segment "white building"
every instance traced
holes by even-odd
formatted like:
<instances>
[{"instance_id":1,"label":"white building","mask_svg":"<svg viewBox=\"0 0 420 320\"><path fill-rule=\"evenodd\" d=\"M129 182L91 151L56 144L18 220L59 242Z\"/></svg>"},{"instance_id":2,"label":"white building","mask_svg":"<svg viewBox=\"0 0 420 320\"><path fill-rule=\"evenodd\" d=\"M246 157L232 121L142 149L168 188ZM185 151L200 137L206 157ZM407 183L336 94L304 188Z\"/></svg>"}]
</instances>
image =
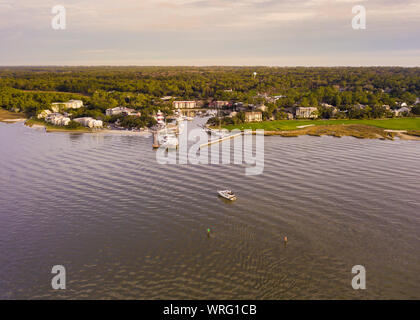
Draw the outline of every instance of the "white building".
<instances>
[{"instance_id":1,"label":"white building","mask_svg":"<svg viewBox=\"0 0 420 320\"><path fill-rule=\"evenodd\" d=\"M296 110L296 118L317 118L318 116L318 109L315 107L297 107Z\"/></svg>"},{"instance_id":2,"label":"white building","mask_svg":"<svg viewBox=\"0 0 420 320\"><path fill-rule=\"evenodd\" d=\"M403 116L406 112L407 114L411 112L411 108L405 107L403 107L396 110L393 110L395 116Z\"/></svg>"},{"instance_id":3,"label":"white building","mask_svg":"<svg viewBox=\"0 0 420 320\"><path fill-rule=\"evenodd\" d=\"M69 124L71 120L70 118L59 113L50 113L45 117L45 121L54 125L59 126L65 126Z\"/></svg>"},{"instance_id":4,"label":"white building","mask_svg":"<svg viewBox=\"0 0 420 320\"><path fill-rule=\"evenodd\" d=\"M77 109L81 107L83 107L83 101L79 100L70 100L67 102L58 102L52 103L51 107L54 112L58 112L61 109Z\"/></svg>"},{"instance_id":5,"label":"white building","mask_svg":"<svg viewBox=\"0 0 420 320\"><path fill-rule=\"evenodd\" d=\"M86 127L93 128L101 128L103 127L103 123L101 120L97 120L90 117L84 117L80 118L77 118L73 120L75 121Z\"/></svg>"},{"instance_id":6,"label":"white building","mask_svg":"<svg viewBox=\"0 0 420 320\"><path fill-rule=\"evenodd\" d=\"M45 118L50 114L51 114L51 111L47 109L43 110L37 115L37 117L38 119Z\"/></svg>"},{"instance_id":7,"label":"white building","mask_svg":"<svg viewBox=\"0 0 420 320\"><path fill-rule=\"evenodd\" d=\"M186 109L197 108L197 102L195 101L173 101L173 108L176 109Z\"/></svg>"},{"instance_id":8,"label":"white building","mask_svg":"<svg viewBox=\"0 0 420 320\"><path fill-rule=\"evenodd\" d=\"M115 107L117 108L112 108L106 109L106 114L107 116L118 115L118 114L136 116L141 116L141 113L133 109L125 107Z\"/></svg>"},{"instance_id":9,"label":"white building","mask_svg":"<svg viewBox=\"0 0 420 320\"><path fill-rule=\"evenodd\" d=\"M262 120L262 113L260 112L245 112L245 122L261 122Z\"/></svg>"}]
</instances>

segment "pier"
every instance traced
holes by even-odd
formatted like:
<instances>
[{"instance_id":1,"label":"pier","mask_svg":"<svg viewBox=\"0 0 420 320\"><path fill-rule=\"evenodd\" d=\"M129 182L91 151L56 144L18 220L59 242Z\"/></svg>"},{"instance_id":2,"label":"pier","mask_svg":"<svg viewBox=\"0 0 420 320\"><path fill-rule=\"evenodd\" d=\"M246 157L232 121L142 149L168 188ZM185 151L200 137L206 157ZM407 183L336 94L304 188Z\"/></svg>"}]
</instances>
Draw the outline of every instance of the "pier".
<instances>
[{"instance_id":1,"label":"pier","mask_svg":"<svg viewBox=\"0 0 420 320\"><path fill-rule=\"evenodd\" d=\"M227 140L236 138L244 133L241 132L239 133L224 137L218 139L212 140L206 143L200 145L200 149L204 147L206 147L216 143L220 143Z\"/></svg>"},{"instance_id":2,"label":"pier","mask_svg":"<svg viewBox=\"0 0 420 320\"><path fill-rule=\"evenodd\" d=\"M163 133L164 134L169 134L178 135L179 133L179 127L176 125L170 125L172 124L168 125L164 126L166 127L158 128L152 131L153 135L153 143L152 147L155 149L160 147L159 134ZM176 147L178 146L177 144Z\"/></svg>"}]
</instances>

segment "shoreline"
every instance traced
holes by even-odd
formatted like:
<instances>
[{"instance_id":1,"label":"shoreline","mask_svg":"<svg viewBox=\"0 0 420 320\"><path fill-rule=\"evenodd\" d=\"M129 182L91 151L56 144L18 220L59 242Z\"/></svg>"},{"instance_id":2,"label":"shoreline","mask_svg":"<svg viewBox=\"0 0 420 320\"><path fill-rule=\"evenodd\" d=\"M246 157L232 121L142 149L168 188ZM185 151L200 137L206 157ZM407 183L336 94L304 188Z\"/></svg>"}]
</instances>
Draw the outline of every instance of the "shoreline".
<instances>
[{"instance_id":1,"label":"shoreline","mask_svg":"<svg viewBox=\"0 0 420 320\"><path fill-rule=\"evenodd\" d=\"M342 125L329 125L309 126L295 130L264 130L264 136L296 137L304 135L313 136L330 136L340 138L346 136L348 136L360 139L370 139L393 140L398 137L401 140L405 140L420 141L420 131L411 130L395 130L379 128L374 126L358 124L346 124ZM252 134L257 134L256 130L252 130ZM248 129L241 129L242 132Z\"/></svg>"},{"instance_id":2,"label":"shoreline","mask_svg":"<svg viewBox=\"0 0 420 320\"><path fill-rule=\"evenodd\" d=\"M329 136L338 138L345 137L351 137L361 139L373 139L388 140L392 140L396 137L402 140L420 141L420 136L413 135L401 133L397 132L393 137L389 136L385 137L378 135L374 137L362 137L356 134L345 134L341 135L331 134L326 133L318 134L303 133L296 131L268 131L263 133L266 136L278 136L284 138L289 138L303 136L318 136L316 137ZM254 131L251 131L253 135L258 134Z\"/></svg>"},{"instance_id":3,"label":"shoreline","mask_svg":"<svg viewBox=\"0 0 420 320\"><path fill-rule=\"evenodd\" d=\"M84 128L86 127L75 129L70 129L62 128L47 124L41 121L33 119L26 119L24 125L31 128L39 130L40 129L44 129L48 133L78 133L101 134L109 134L132 135L143 135L141 136L152 134L149 132L144 132L125 130L100 129Z\"/></svg>"},{"instance_id":4,"label":"shoreline","mask_svg":"<svg viewBox=\"0 0 420 320\"><path fill-rule=\"evenodd\" d=\"M4 119L0 120L2 122L8 123L23 122L27 120L28 119L23 118L19 118L17 119Z\"/></svg>"},{"instance_id":5,"label":"shoreline","mask_svg":"<svg viewBox=\"0 0 420 320\"><path fill-rule=\"evenodd\" d=\"M304 135L313 136L331 136L339 138L346 136L354 137L360 139L370 139L393 140L398 137L400 140L415 141L420 141L420 130L399 130L382 128L371 125L361 124L330 124L326 125L303 125L294 130L264 130L264 136L296 137ZM50 125L36 119L30 119L22 118L22 114L10 112L6 110L2 110L0 122L11 123L24 122L24 125L37 130L42 129L49 133L57 132L62 133L88 133L122 135L130 135L149 136L152 132L144 131L116 130L108 129L94 129L86 128L70 129L62 128ZM251 134L256 134L255 128ZM243 132L248 129L239 129Z\"/></svg>"},{"instance_id":6,"label":"shoreline","mask_svg":"<svg viewBox=\"0 0 420 320\"><path fill-rule=\"evenodd\" d=\"M12 112L8 110L4 109L0 107L0 122L8 123L12 123L26 121L27 119L25 114L21 113Z\"/></svg>"}]
</instances>

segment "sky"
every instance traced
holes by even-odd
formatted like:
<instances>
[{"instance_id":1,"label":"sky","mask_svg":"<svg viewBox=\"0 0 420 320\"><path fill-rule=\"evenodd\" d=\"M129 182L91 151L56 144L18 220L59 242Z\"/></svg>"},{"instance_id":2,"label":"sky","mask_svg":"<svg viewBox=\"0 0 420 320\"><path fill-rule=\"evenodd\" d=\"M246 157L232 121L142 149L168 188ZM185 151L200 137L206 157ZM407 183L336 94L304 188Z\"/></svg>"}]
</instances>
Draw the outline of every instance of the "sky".
<instances>
[{"instance_id":1,"label":"sky","mask_svg":"<svg viewBox=\"0 0 420 320\"><path fill-rule=\"evenodd\" d=\"M0 65L170 65L207 66L216 65L323 66L420 66L420 0L136 0L0 0ZM352 29L352 7L362 5L366 10L366 30L356 30ZM52 29L51 22L54 17L52 7L62 5L66 10L66 28L62 30Z\"/></svg>"}]
</instances>

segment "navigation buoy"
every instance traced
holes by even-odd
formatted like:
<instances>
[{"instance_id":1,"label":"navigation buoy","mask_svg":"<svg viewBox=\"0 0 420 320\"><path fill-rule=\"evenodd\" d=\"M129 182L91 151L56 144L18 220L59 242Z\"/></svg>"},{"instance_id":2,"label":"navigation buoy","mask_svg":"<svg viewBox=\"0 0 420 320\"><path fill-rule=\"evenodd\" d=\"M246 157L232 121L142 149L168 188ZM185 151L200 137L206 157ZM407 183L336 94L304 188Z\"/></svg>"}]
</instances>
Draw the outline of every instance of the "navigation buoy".
<instances>
[{"instance_id":1,"label":"navigation buoy","mask_svg":"<svg viewBox=\"0 0 420 320\"><path fill-rule=\"evenodd\" d=\"M208 228L207 231L207 236L210 237L210 228Z\"/></svg>"},{"instance_id":2,"label":"navigation buoy","mask_svg":"<svg viewBox=\"0 0 420 320\"><path fill-rule=\"evenodd\" d=\"M284 238L284 244L286 247L288 240L287 236L286 235Z\"/></svg>"}]
</instances>

